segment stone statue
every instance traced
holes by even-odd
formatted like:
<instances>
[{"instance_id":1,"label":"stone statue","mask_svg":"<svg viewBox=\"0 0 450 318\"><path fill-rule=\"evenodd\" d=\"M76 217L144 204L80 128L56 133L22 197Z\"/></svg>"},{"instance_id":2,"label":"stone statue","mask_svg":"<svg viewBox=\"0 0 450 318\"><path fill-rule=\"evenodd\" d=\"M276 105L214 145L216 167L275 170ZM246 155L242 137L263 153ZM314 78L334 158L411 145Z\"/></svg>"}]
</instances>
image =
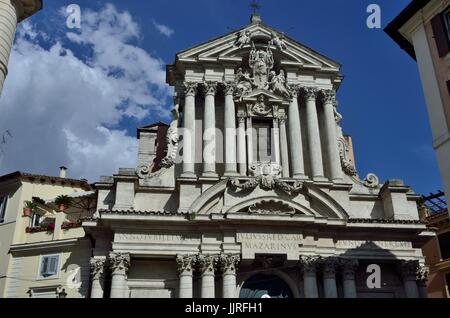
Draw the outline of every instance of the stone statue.
<instances>
[{"instance_id":1,"label":"stone statue","mask_svg":"<svg viewBox=\"0 0 450 318\"><path fill-rule=\"evenodd\" d=\"M178 132L179 110L179 104L175 103L174 109L173 107L172 112L173 119L168 129L166 137L167 145L167 154L162 160L160 164L161 167L168 168L172 166L175 162L176 156L177 155L179 138Z\"/></svg>"},{"instance_id":2,"label":"stone statue","mask_svg":"<svg viewBox=\"0 0 450 318\"><path fill-rule=\"evenodd\" d=\"M264 89L268 89L268 79L270 70L274 67L274 60L273 55L269 47L267 47L266 51L261 50L257 50L253 43L253 47L250 53L249 64L253 71L253 78L254 84L257 88Z\"/></svg>"},{"instance_id":3,"label":"stone statue","mask_svg":"<svg viewBox=\"0 0 450 318\"><path fill-rule=\"evenodd\" d=\"M235 96L237 97L241 97L252 91L252 79L248 71L243 72L241 67L237 71L235 78Z\"/></svg>"},{"instance_id":4,"label":"stone statue","mask_svg":"<svg viewBox=\"0 0 450 318\"><path fill-rule=\"evenodd\" d=\"M250 43L251 39L251 36L250 31L246 30L242 30L238 35L238 37L234 45L240 48L241 48L245 45Z\"/></svg>"},{"instance_id":5,"label":"stone statue","mask_svg":"<svg viewBox=\"0 0 450 318\"><path fill-rule=\"evenodd\" d=\"M282 34L281 38L278 34L275 33L272 33L272 39L269 44L272 45L276 46L280 51L286 50L287 49L286 45L284 41L284 37Z\"/></svg>"},{"instance_id":6,"label":"stone statue","mask_svg":"<svg viewBox=\"0 0 450 318\"><path fill-rule=\"evenodd\" d=\"M284 70L280 70L280 74L276 75L275 71L271 71L270 74L270 81L269 85L270 89L273 93L277 94L286 98L290 98L291 96L286 86L286 79Z\"/></svg>"}]
</instances>

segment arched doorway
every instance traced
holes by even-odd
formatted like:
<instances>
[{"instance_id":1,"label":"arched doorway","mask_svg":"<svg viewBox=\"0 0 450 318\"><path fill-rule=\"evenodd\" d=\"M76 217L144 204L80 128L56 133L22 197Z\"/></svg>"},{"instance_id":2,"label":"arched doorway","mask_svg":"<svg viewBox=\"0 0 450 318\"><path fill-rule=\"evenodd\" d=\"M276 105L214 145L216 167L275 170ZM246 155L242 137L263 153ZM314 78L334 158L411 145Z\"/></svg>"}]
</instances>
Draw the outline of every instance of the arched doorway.
<instances>
[{"instance_id":1,"label":"arched doorway","mask_svg":"<svg viewBox=\"0 0 450 318\"><path fill-rule=\"evenodd\" d=\"M293 294L292 291L288 285L283 279L276 275L272 274L264 274L260 273L253 276L246 280L242 287L240 291L239 298L293 298Z\"/></svg>"}]
</instances>

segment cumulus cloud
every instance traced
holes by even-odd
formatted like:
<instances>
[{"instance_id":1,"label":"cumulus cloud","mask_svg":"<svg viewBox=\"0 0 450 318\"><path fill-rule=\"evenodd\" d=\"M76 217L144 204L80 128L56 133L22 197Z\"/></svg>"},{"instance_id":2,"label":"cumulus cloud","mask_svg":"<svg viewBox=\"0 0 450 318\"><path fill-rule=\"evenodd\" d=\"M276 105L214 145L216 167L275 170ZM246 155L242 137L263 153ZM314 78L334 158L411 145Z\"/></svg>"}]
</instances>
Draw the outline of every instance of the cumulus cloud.
<instances>
[{"instance_id":1,"label":"cumulus cloud","mask_svg":"<svg viewBox=\"0 0 450 318\"><path fill-rule=\"evenodd\" d=\"M0 102L0 134L7 130L13 134L2 147L0 155L0 174L18 170L55 175L60 164L67 165L70 169L69 177L86 178L95 182L100 175L112 175L120 167L132 167L136 165L137 153L137 142L134 136L128 135L121 122L129 118L139 121L152 117L167 117L169 112L166 106L167 98L173 93L165 83L164 62L133 44L140 36L139 27L128 12L119 12L112 4L107 4L99 11L83 10L82 29L68 32L64 38L54 39L35 28L28 22L20 24L9 64L9 73Z\"/></svg>"},{"instance_id":2,"label":"cumulus cloud","mask_svg":"<svg viewBox=\"0 0 450 318\"><path fill-rule=\"evenodd\" d=\"M153 24L154 26L159 32L167 37L170 37L174 34L174 30L166 25L160 24L153 20Z\"/></svg>"}]
</instances>

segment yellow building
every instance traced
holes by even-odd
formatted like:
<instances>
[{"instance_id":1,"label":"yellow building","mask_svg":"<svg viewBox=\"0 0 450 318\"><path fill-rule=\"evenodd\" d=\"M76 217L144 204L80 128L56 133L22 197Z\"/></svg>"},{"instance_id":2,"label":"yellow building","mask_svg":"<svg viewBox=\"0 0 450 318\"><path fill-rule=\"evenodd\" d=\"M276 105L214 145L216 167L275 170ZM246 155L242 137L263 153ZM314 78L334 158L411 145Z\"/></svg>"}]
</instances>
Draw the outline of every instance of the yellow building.
<instances>
[{"instance_id":1,"label":"yellow building","mask_svg":"<svg viewBox=\"0 0 450 318\"><path fill-rule=\"evenodd\" d=\"M16 172L0 177L0 297L84 297L89 289L89 268L80 265L88 264L91 254L90 241L85 235L80 220L88 214L90 207L82 205L94 201L95 195L86 181L65 178L65 169L63 168L59 177L55 177ZM68 209L61 208L54 204L56 197L69 199L72 203Z\"/></svg>"}]
</instances>

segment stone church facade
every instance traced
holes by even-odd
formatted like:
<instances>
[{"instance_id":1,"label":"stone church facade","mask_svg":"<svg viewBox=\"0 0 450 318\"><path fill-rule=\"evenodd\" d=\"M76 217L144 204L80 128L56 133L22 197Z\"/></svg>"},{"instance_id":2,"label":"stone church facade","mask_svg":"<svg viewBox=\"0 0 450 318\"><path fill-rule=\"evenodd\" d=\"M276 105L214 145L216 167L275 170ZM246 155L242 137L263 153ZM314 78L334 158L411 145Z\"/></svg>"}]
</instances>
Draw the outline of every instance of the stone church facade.
<instances>
[{"instance_id":1,"label":"stone church facade","mask_svg":"<svg viewBox=\"0 0 450 318\"><path fill-rule=\"evenodd\" d=\"M139 147L138 168L120 169L114 176L104 177L96 184L98 196L97 210L93 218L83 222L84 229L94 243L91 265L91 297L257 298L266 297L330 298L377 297L426 297L426 273L421 247L431 235L419 220L416 202L419 197L399 179L380 183L375 173L361 178L355 167L350 139L343 134L336 95L342 80L339 64L262 23L255 13L250 24L239 30L178 53L174 65L167 65L167 81L175 90L172 124L168 126L160 123L138 129ZM366 283L373 268L379 267L381 275L380 287Z\"/></svg>"}]
</instances>

